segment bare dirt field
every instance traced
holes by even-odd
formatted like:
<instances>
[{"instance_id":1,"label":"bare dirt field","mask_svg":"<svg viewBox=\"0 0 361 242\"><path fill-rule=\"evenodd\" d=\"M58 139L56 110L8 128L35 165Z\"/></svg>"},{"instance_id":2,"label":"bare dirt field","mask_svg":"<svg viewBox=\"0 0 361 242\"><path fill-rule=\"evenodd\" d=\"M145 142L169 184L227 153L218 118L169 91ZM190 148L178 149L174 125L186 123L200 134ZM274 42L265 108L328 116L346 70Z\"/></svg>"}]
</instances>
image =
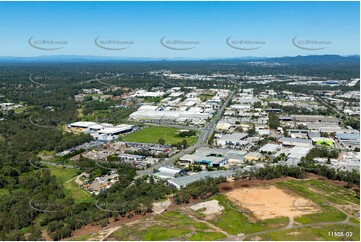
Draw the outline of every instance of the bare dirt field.
<instances>
[{"instance_id":1,"label":"bare dirt field","mask_svg":"<svg viewBox=\"0 0 361 242\"><path fill-rule=\"evenodd\" d=\"M202 213L208 216L212 216L212 217L218 214L225 209L224 208L224 207L220 205L219 204L218 200L213 200L205 202L195 204L189 207L193 210L196 211L205 209L202 212Z\"/></svg>"},{"instance_id":2,"label":"bare dirt field","mask_svg":"<svg viewBox=\"0 0 361 242\"><path fill-rule=\"evenodd\" d=\"M225 193L226 196L235 204L239 206L242 211L249 211L257 218L261 220L278 217L293 217L318 212L320 208L310 200L288 193L274 186L255 186L257 187L239 188Z\"/></svg>"}]
</instances>

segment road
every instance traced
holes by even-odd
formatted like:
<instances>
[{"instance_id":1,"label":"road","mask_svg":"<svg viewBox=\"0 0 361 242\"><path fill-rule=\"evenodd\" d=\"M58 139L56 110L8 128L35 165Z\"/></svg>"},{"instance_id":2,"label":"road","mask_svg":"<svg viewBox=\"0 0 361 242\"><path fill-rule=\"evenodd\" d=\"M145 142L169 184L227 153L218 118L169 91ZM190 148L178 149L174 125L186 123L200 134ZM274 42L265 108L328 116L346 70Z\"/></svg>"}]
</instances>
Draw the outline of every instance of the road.
<instances>
[{"instance_id":1,"label":"road","mask_svg":"<svg viewBox=\"0 0 361 242\"><path fill-rule=\"evenodd\" d=\"M207 143L209 138L212 134L215 126L220 119L229 102L232 98L235 92L236 91L232 91L225 101L223 105L219 108L217 113L208 124L207 124L205 128L201 129L199 137L196 143L196 144L193 145L184 150L183 150L169 158L166 159L144 170L141 170L137 172L138 176L149 175L153 174L154 169L156 170L160 168L162 166L166 166L173 165L174 162L178 159L186 154L188 154L192 153L197 149L202 146L205 146Z\"/></svg>"},{"instance_id":2,"label":"road","mask_svg":"<svg viewBox=\"0 0 361 242\"><path fill-rule=\"evenodd\" d=\"M339 110L333 106L331 105L325 100L322 97L318 98L320 97L316 97L316 99L326 106L332 109L341 117L346 117L344 113L343 113Z\"/></svg>"}]
</instances>

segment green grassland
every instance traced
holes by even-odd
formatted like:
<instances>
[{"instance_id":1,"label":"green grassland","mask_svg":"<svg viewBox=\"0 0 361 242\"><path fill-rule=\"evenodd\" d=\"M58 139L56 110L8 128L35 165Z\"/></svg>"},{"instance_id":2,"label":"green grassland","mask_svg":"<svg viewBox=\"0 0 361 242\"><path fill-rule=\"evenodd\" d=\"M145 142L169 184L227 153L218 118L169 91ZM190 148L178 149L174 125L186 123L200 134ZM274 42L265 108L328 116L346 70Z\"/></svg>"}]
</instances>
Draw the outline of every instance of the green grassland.
<instances>
[{"instance_id":1,"label":"green grassland","mask_svg":"<svg viewBox=\"0 0 361 242\"><path fill-rule=\"evenodd\" d=\"M241 233L252 233L261 231L269 229L278 228L286 226L289 222L289 219L286 217L282 217L264 220L255 222L251 222L242 212L238 211L238 207L235 205L223 195L217 195L211 199L217 199L220 205L224 206L224 210L221 215L211 221L210 222L222 229L230 234L235 235Z\"/></svg>"},{"instance_id":2,"label":"green grassland","mask_svg":"<svg viewBox=\"0 0 361 242\"><path fill-rule=\"evenodd\" d=\"M277 231L265 234L260 236L262 240L273 241L339 241L343 240L352 241L360 241L360 236L359 227L352 226L348 225L326 225L328 226L316 227L312 227L293 229L285 231ZM328 232L343 232L343 236L334 236Z\"/></svg>"},{"instance_id":3,"label":"green grassland","mask_svg":"<svg viewBox=\"0 0 361 242\"><path fill-rule=\"evenodd\" d=\"M64 188L64 192L66 196L71 196L76 202L80 202L85 200L92 199L91 195L82 189L76 184L75 180L70 180L77 176L79 172L79 170L74 168L67 168L55 167L48 165L50 169L52 175L53 175L63 184Z\"/></svg>"},{"instance_id":4,"label":"green grassland","mask_svg":"<svg viewBox=\"0 0 361 242\"><path fill-rule=\"evenodd\" d=\"M153 221L142 221L144 222L133 225L126 225L111 234L110 238L118 240L181 240L215 240L225 238L226 236L219 232L215 232L205 223L195 221L186 215L179 211L169 211L160 215L156 215Z\"/></svg>"},{"instance_id":5,"label":"green grassland","mask_svg":"<svg viewBox=\"0 0 361 242\"><path fill-rule=\"evenodd\" d=\"M357 201L358 199L348 191L341 187L336 186L322 181L311 180L307 181L293 180L291 181L282 182L276 183L280 188L294 192L306 198L311 200L321 208L320 213L309 214L305 215L295 218L295 221L302 224L321 222L330 222L341 221L345 219L346 215L330 205L328 202L330 197L327 192L330 188L332 191L332 202L335 201L340 204L351 201ZM320 194L322 191L326 193L326 196L324 193Z\"/></svg>"},{"instance_id":6,"label":"green grassland","mask_svg":"<svg viewBox=\"0 0 361 242\"><path fill-rule=\"evenodd\" d=\"M287 192L296 194L312 201L318 205L321 209L319 213L303 215L299 217L294 217L295 222L294 226L306 226L301 228L285 228L289 223L289 218L285 217L281 217L263 220L256 219L252 214L246 214L238 209L238 207L229 200L222 194L218 194L207 199L208 200L218 200L220 205L224 207L223 211L215 217L209 218L203 214L203 210L192 211L188 208L188 205L175 211L168 211L150 218L145 218L140 220L136 223L123 225L122 227L109 236L109 240L183 240L198 241L205 240L209 241L226 239L228 234L232 236L236 236L240 234L245 234L245 240L252 240L252 238L258 236L263 240L305 240L309 241L318 240L359 240L359 220L351 217L348 223L342 224L332 224L332 222L340 222L346 219L345 214L333 207L335 204L341 206L345 204L359 204L359 200L352 191L320 180L289 180L275 183L275 185ZM347 236L339 237L330 235L329 232L349 232ZM325 197L328 193L332 193L333 202L329 205L329 197ZM219 227L216 230L214 226ZM256 233L264 232L260 234Z\"/></svg>"},{"instance_id":7,"label":"green grassland","mask_svg":"<svg viewBox=\"0 0 361 242\"><path fill-rule=\"evenodd\" d=\"M185 139L189 145L195 144L198 138L199 137L181 137L177 134L178 128L165 127L161 127L155 126L157 127L148 127L136 132L130 134L123 137L123 140L129 142L150 143L159 143L159 139L162 138L164 139L166 144L174 144L180 142Z\"/></svg>"}]
</instances>

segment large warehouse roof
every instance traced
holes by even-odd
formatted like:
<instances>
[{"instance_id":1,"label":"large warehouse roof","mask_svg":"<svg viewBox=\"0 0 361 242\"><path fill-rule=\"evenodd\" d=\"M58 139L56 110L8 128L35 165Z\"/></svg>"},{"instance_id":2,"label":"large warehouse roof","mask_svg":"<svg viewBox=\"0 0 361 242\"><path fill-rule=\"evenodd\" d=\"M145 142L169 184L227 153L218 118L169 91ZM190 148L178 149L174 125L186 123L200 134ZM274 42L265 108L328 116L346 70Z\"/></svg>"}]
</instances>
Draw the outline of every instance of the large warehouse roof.
<instances>
[{"instance_id":1,"label":"large warehouse roof","mask_svg":"<svg viewBox=\"0 0 361 242\"><path fill-rule=\"evenodd\" d=\"M229 170L225 171L223 170L219 170L221 171L202 172L199 173L195 175L189 176L185 176L171 179L167 182L173 185L179 189L182 187L184 187L192 183L208 177L214 178L223 177L228 177L234 174L234 171Z\"/></svg>"}]
</instances>

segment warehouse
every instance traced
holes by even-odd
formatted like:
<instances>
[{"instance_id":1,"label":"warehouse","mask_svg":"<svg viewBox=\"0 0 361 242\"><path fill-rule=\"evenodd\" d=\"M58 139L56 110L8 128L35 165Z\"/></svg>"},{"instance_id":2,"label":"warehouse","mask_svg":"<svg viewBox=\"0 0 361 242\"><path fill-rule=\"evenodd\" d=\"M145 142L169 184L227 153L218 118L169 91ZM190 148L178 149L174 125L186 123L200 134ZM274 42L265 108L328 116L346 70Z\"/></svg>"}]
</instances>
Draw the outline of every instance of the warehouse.
<instances>
[{"instance_id":1,"label":"warehouse","mask_svg":"<svg viewBox=\"0 0 361 242\"><path fill-rule=\"evenodd\" d=\"M242 162L245 152L236 150L228 149L223 149L203 147L196 150L197 151L193 154L187 154L181 157L180 161L198 164L204 164L210 167L216 167L223 166L229 162L229 161L234 164L237 163Z\"/></svg>"},{"instance_id":2,"label":"warehouse","mask_svg":"<svg viewBox=\"0 0 361 242\"><path fill-rule=\"evenodd\" d=\"M178 176L185 175L184 170L174 167L166 166L162 166L164 167L160 167L156 173L154 175L155 178L162 179L170 179L175 177Z\"/></svg>"},{"instance_id":3,"label":"warehouse","mask_svg":"<svg viewBox=\"0 0 361 242\"><path fill-rule=\"evenodd\" d=\"M341 144L341 145L347 149L353 149L361 147L360 146L360 137L359 133L336 133L336 137Z\"/></svg>"},{"instance_id":4,"label":"warehouse","mask_svg":"<svg viewBox=\"0 0 361 242\"><path fill-rule=\"evenodd\" d=\"M272 153L273 154L280 150L281 150L282 146L277 144L273 144L269 143L270 144L267 144L260 148L260 152L268 153Z\"/></svg>"},{"instance_id":5,"label":"warehouse","mask_svg":"<svg viewBox=\"0 0 361 242\"><path fill-rule=\"evenodd\" d=\"M296 166L301 160L301 158L306 156L312 148L312 146L306 147L302 147L296 146L292 148L291 148L286 156L286 163L289 165Z\"/></svg>"},{"instance_id":6,"label":"warehouse","mask_svg":"<svg viewBox=\"0 0 361 242\"><path fill-rule=\"evenodd\" d=\"M297 122L320 122L337 123L338 125L339 121L338 118L330 116L314 115L292 115L294 121Z\"/></svg>"},{"instance_id":7,"label":"warehouse","mask_svg":"<svg viewBox=\"0 0 361 242\"><path fill-rule=\"evenodd\" d=\"M76 128L85 129L90 128L88 127L98 124L94 122L80 121L79 122L75 122L70 124L70 128Z\"/></svg>"},{"instance_id":8,"label":"warehouse","mask_svg":"<svg viewBox=\"0 0 361 242\"><path fill-rule=\"evenodd\" d=\"M282 146L290 146L307 147L312 146L312 140L308 139L294 138L283 137L278 140L278 141L284 145Z\"/></svg>"},{"instance_id":9,"label":"warehouse","mask_svg":"<svg viewBox=\"0 0 361 242\"><path fill-rule=\"evenodd\" d=\"M229 177L233 176L234 172L235 171L228 170L226 171L222 170L221 170L219 171L201 172L197 174L190 176L185 176L181 177L173 178L167 181L168 183L169 184L176 187L178 189L182 189L180 188L185 187L192 183L200 180L205 179L209 177L212 178Z\"/></svg>"},{"instance_id":10,"label":"warehouse","mask_svg":"<svg viewBox=\"0 0 361 242\"><path fill-rule=\"evenodd\" d=\"M244 139L248 137L248 134L246 133L232 133L234 134L229 134L221 135L219 139L217 139L217 145L218 145L224 148L224 147L229 146L235 147L239 147L239 148L248 144L249 142Z\"/></svg>"}]
</instances>

